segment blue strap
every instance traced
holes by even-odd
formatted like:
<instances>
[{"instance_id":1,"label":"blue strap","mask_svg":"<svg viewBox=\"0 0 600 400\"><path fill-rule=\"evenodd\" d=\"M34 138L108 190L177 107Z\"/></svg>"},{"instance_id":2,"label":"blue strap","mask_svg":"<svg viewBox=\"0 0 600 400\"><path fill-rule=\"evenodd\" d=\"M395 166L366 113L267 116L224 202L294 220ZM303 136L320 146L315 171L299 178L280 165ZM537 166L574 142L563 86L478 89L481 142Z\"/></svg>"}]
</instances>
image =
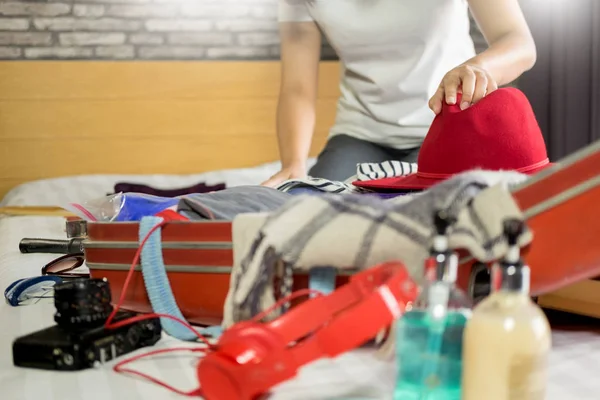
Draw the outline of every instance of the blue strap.
<instances>
[{"instance_id":1,"label":"blue strap","mask_svg":"<svg viewBox=\"0 0 600 400\"><path fill-rule=\"evenodd\" d=\"M154 231L150 236L143 247L141 253L142 274L144 279L145 287L149 297L153 310L157 313L170 315L182 320L185 320L175 300L166 271L162 255L161 240L161 233L160 228ZM181 340L192 341L197 340L197 336L192 333L187 327L172 319L161 317L161 325L165 332L174 337ZM139 238L140 244L152 228L163 221L162 218L151 216L141 218L139 230Z\"/></svg>"},{"instance_id":2,"label":"blue strap","mask_svg":"<svg viewBox=\"0 0 600 400\"><path fill-rule=\"evenodd\" d=\"M221 336L223 332L223 331L222 327L217 325L218 326L210 326L202 329L201 332L204 336L212 337L213 338L217 338Z\"/></svg>"},{"instance_id":3,"label":"blue strap","mask_svg":"<svg viewBox=\"0 0 600 400\"><path fill-rule=\"evenodd\" d=\"M146 289L154 312L162 314L171 315L182 320L185 320L175 300L168 278L162 255L160 228L153 232L146 242L141 252L141 257L142 273ZM167 318L160 318L162 328L170 335L181 340L192 341L198 339L190 330L178 322ZM140 219L139 238L140 244L152 228L163 221L161 217L147 216ZM214 338L218 338L222 333L222 329L219 325L198 329L201 334Z\"/></svg>"},{"instance_id":4,"label":"blue strap","mask_svg":"<svg viewBox=\"0 0 600 400\"><path fill-rule=\"evenodd\" d=\"M309 289L315 290L327 295L331 293L335 290L337 270L333 267L313 267L309 272Z\"/></svg>"}]
</instances>

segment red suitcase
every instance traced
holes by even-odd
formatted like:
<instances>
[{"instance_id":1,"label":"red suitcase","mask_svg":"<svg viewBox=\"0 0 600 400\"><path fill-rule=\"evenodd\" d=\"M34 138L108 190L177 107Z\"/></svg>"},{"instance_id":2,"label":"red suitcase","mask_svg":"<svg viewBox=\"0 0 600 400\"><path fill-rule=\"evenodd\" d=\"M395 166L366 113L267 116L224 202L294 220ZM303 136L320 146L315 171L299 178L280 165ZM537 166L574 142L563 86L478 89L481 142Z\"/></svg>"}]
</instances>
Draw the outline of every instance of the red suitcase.
<instances>
[{"instance_id":1,"label":"red suitcase","mask_svg":"<svg viewBox=\"0 0 600 400\"><path fill-rule=\"evenodd\" d=\"M531 288L533 296L547 293L573 283L600 275L600 206L600 141L563 160L560 164L536 175L523 185L513 191L515 199L527 217L527 222L534 234L534 241L524 251L525 257L531 267ZM208 222L171 222L162 229L163 255L174 295L183 314L190 322L205 325L221 323L233 263L232 222ZM93 277L105 277L110 281L114 301L119 298L126 275L138 246L138 223L101 223L89 222L88 227L88 239L84 245L87 263ZM124 307L136 311L146 312L151 311L139 265L125 297ZM459 285L473 296L476 277L481 271L472 258L465 256L461 261L458 280ZM294 281L294 289L307 287L307 275L297 275ZM347 277L340 275L336 283L340 285L347 282Z\"/></svg>"}]
</instances>

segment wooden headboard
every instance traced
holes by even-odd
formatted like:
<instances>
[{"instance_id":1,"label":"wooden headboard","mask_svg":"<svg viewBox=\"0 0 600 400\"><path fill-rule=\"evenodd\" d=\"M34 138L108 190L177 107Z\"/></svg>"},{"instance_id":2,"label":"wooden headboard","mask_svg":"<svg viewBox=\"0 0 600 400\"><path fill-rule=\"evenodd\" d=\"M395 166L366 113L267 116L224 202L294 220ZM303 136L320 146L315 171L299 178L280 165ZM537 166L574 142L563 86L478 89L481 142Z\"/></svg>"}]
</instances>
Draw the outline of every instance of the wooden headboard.
<instances>
[{"instance_id":1,"label":"wooden headboard","mask_svg":"<svg viewBox=\"0 0 600 400\"><path fill-rule=\"evenodd\" d=\"M188 174L221 169L249 167L279 159L275 131L275 115L280 73L279 61L252 62L228 61L174 62L45 62L0 62L0 198L11 188L21 183L38 179L84 174ZM334 118L338 93L339 71L337 62L323 62L320 67L320 79L316 129L311 155L315 155L323 144Z\"/></svg>"}]
</instances>

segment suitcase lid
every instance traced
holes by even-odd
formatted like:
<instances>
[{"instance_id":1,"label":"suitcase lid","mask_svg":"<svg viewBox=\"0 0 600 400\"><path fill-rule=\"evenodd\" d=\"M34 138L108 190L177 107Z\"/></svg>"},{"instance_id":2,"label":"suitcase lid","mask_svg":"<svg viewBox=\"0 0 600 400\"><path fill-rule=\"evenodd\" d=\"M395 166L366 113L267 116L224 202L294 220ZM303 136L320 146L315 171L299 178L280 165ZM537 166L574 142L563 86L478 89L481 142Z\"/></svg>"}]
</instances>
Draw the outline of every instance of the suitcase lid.
<instances>
[{"instance_id":1,"label":"suitcase lid","mask_svg":"<svg viewBox=\"0 0 600 400\"><path fill-rule=\"evenodd\" d=\"M600 140L566 157L551 167L536 174L525 182L511 189L514 197L526 218L530 218L540 213L548 210L588 190L592 189L600 184Z\"/></svg>"}]
</instances>

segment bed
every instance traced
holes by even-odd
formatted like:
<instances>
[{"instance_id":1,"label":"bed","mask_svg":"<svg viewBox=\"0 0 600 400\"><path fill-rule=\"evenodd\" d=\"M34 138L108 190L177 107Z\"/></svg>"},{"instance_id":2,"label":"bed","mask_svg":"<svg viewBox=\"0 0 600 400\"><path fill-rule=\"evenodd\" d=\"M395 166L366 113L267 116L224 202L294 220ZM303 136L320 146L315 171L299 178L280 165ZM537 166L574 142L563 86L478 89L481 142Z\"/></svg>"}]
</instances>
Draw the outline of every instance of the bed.
<instances>
[{"instance_id":1,"label":"bed","mask_svg":"<svg viewBox=\"0 0 600 400\"><path fill-rule=\"evenodd\" d=\"M197 63L7 62L0 66L0 206L56 206L103 196L119 181L133 181L163 188L182 187L200 182L225 183L229 186L260 183L278 169L274 113L279 82L279 70L276 62L205 62ZM12 400L57 399L63 400L92 399L113 400L125 396L129 399L173 399L182 397L150 383L114 373L109 365L77 373L63 373L18 369L12 366L11 342L18 336L53 325L53 303L41 302L34 305L19 307L0 304L0 355L0 397ZM376 360L369 349L361 349L336 359L319 361L303 369L297 378L276 388L273 399L391 399L395 371L392 363ZM600 367L600 339L590 327L595 322L587 320L576 322L568 318L554 330L548 400L579 399L598 399L595 371ZM18 243L23 237L64 238L64 220L60 217L36 216L0 217L0 288L4 288L16 279L38 275L42 265L53 259L53 255L19 254ZM323 62L320 68L317 126L311 152L313 158L323 143L334 117L338 74L337 63ZM138 362L134 366L182 389L193 389L196 384L192 359L185 353ZM157 347L177 346L177 340L164 336Z\"/></svg>"},{"instance_id":2,"label":"bed","mask_svg":"<svg viewBox=\"0 0 600 400\"><path fill-rule=\"evenodd\" d=\"M128 398L174 399L180 397L150 383L114 373L110 368L110 364L102 368L78 373L61 373L19 369L12 366L11 342L18 336L53 325L54 306L51 302L43 301L35 305L12 307L4 303L0 304L0 315L3 328L0 332L0 390L1 398L20 400L59 398L63 400L90 399L116 400L121 398L122 391L128 390ZM39 204L35 199L43 199L43 205L52 205L73 199L84 200L90 196L102 195L118 181L131 180L166 188L197 181L224 182L230 186L235 186L236 182L259 181L276 170L277 164L266 164L252 168L227 170L188 176L134 176L102 175L67 177L30 182L19 186L7 194L2 202L5 206ZM359 351L330 362L321 362L305 370L298 379L283 385L278 389L274 399L319 399L360 394L364 398L383 398L393 380L389 366L384 362L375 360L369 352ZM17 279L39 275L41 266L53 259L56 255L34 254L19 254L18 242L24 237L64 238L64 219L60 217L34 216L0 217L0 287L4 288ZM178 353L166 358L162 357L139 363L134 366L173 385L185 389L192 389L196 383L192 365L193 357ZM178 341L165 335L157 347L170 347L181 345Z\"/></svg>"},{"instance_id":3,"label":"bed","mask_svg":"<svg viewBox=\"0 0 600 400\"><path fill-rule=\"evenodd\" d=\"M89 399L116 400L127 389L129 398L175 399L180 397L150 383L114 373L108 365L103 368L76 373L61 373L18 369L12 366L11 344L15 337L53 325L54 304L43 302L31 306L12 307L4 303L0 304L0 315L3 328L0 332L0 394L11 400L25 400L58 398L62 400ZM275 392L274 399L329 399L333 398L390 399L395 372L392 364L375 359L370 350L360 350L333 360L322 360L303 369L298 378L282 385ZM165 187L201 180L211 182L225 182L232 186L250 177L259 180L276 169L277 164L266 164L252 168L227 170L187 176L134 176L104 175L67 177L35 181L18 186L5 196L2 205L17 205L40 204L34 199L44 199L42 203L50 205L73 199L81 200L104 193L118 181L127 179ZM571 398L584 400L597 398L596 372L600 365L600 357L592 356L600 352L600 337L589 328L590 323L600 329L600 324L580 319L579 323L587 326L580 330L570 318L554 330L548 400L561 400ZM22 216L0 218L0 287L4 288L17 279L38 275L42 265L53 259L53 255L19 253L18 242L24 237L64 238L64 221L62 217ZM162 357L138 363L134 366L182 389L191 389L196 385L190 356L178 353L166 358ZM175 339L164 336L157 346L166 347L180 345Z\"/></svg>"}]
</instances>

